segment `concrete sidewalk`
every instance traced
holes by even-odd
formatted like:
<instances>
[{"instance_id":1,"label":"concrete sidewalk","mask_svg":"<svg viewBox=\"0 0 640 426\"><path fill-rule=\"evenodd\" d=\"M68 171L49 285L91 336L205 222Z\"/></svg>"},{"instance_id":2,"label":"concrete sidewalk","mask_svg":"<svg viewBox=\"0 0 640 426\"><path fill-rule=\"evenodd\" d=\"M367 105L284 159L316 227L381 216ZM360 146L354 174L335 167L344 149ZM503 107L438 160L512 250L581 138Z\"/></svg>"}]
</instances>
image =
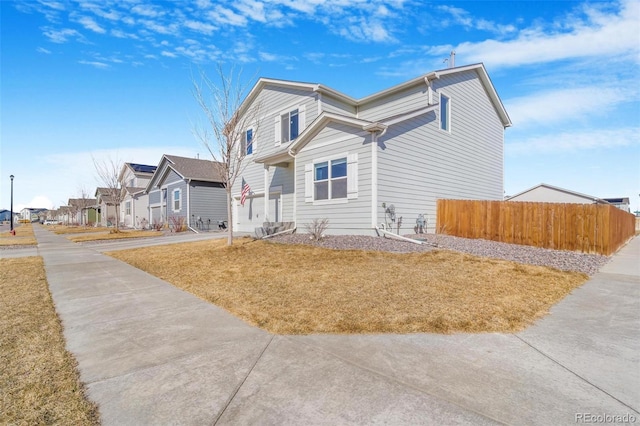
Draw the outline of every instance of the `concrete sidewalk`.
<instances>
[{"instance_id":1,"label":"concrete sidewalk","mask_svg":"<svg viewBox=\"0 0 640 426\"><path fill-rule=\"evenodd\" d=\"M68 349L75 355L90 397L98 403L104 425L217 424L494 424L574 424L581 413L617 415L631 414L640 422L640 277L636 266L640 255L640 239L634 239L599 273L553 308L551 314L520 334L440 335L427 334L342 336L338 335L274 336L240 321L222 310L126 264L36 227L39 254L44 258L50 289L64 326Z\"/></svg>"}]
</instances>

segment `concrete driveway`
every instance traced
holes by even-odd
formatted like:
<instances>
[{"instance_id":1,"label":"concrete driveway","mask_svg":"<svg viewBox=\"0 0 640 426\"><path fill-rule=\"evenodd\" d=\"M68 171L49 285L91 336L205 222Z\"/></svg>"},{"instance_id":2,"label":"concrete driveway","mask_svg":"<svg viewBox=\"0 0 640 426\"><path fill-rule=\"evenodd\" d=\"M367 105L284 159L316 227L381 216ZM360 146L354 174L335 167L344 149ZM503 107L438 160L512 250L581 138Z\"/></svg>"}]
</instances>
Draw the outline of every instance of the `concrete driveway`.
<instances>
[{"instance_id":1,"label":"concrete driveway","mask_svg":"<svg viewBox=\"0 0 640 426\"><path fill-rule=\"evenodd\" d=\"M275 336L242 322L219 308L182 291L161 280L85 246L76 245L37 226L38 253L44 258L48 281L57 310L63 322L68 348L78 360L82 380L88 385L89 397L98 403L104 425L221 424L573 424L622 416L640 421L640 239L634 238L603 270L553 308L550 315L519 334L312 335L308 336Z\"/></svg>"}]
</instances>

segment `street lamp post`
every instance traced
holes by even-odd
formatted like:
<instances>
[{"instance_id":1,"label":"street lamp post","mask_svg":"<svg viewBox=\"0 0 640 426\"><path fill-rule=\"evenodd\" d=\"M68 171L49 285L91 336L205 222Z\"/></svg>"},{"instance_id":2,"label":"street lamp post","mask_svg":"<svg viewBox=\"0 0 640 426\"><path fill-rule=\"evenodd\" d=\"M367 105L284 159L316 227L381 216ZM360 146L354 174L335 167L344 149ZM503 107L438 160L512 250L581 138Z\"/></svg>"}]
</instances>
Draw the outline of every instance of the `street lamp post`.
<instances>
[{"instance_id":1,"label":"street lamp post","mask_svg":"<svg viewBox=\"0 0 640 426\"><path fill-rule=\"evenodd\" d=\"M10 205L10 229L12 235L13 233L14 228L13 203L13 185L14 175L10 175L11 185L11 190L10 194L11 198Z\"/></svg>"}]
</instances>

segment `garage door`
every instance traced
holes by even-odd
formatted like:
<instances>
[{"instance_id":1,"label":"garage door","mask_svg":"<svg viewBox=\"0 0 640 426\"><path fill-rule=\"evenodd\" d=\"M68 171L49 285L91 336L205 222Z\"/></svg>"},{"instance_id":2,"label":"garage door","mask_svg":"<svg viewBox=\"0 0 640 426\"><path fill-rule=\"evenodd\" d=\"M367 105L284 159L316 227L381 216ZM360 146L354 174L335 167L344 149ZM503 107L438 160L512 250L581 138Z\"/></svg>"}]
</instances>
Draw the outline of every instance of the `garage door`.
<instances>
[{"instance_id":1,"label":"garage door","mask_svg":"<svg viewBox=\"0 0 640 426\"><path fill-rule=\"evenodd\" d=\"M253 232L256 227L261 227L265 220L264 215L264 196L261 195L248 197L247 198L243 207L238 200L236 200L236 218L237 230L244 232Z\"/></svg>"}]
</instances>

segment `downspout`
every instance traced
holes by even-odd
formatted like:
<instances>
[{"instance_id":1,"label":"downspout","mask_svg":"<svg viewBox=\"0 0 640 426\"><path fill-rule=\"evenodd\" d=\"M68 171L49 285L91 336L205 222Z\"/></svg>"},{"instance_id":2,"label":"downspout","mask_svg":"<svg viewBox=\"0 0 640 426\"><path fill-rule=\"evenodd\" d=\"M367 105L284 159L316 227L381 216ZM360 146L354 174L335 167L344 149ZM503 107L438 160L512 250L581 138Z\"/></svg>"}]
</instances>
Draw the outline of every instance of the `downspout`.
<instances>
[{"instance_id":1,"label":"downspout","mask_svg":"<svg viewBox=\"0 0 640 426\"><path fill-rule=\"evenodd\" d=\"M423 242L395 234L391 232L382 229L377 227L374 227L379 236L380 236L381 233L383 237L384 236L395 238L403 241L410 242L416 244L421 245L424 243Z\"/></svg>"},{"instance_id":2,"label":"downspout","mask_svg":"<svg viewBox=\"0 0 640 426\"><path fill-rule=\"evenodd\" d=\"M187 179L186 181L187 187L187 193L186 195L187 201L186 205L187 209L187 225L189 229L196 233L199 233L193 229L191 225L190 206L191 202L190 191L190 185L191 179Z\"/></svg>"},{"instance_id":3,"label":"downspout","mask_svg":"<svg viewBox=\"0 0 640 426\"><path fill-rule=\"evenodd\" d=\"M377 216L378 194L378 132L371 132L372 141L371 146L372 178L371 176L372 184L371 218L372 222L371 223L372 227L377 227Z\"/></svg>"},{"instance_id":4,"label":"downspout","mask_svg":"<svg viewBox=\"0 0 640 426\"><path fill-rule=\"evenodd\" d=\"M269 166L265 163L263 167L264 169L263 177L264 181L264 186L265 190L264 191L265 195L264 206L264 213L263 222L267 221L269 210L269 197L270 193L269 186Z\"/></svg>"}]
</instances>

